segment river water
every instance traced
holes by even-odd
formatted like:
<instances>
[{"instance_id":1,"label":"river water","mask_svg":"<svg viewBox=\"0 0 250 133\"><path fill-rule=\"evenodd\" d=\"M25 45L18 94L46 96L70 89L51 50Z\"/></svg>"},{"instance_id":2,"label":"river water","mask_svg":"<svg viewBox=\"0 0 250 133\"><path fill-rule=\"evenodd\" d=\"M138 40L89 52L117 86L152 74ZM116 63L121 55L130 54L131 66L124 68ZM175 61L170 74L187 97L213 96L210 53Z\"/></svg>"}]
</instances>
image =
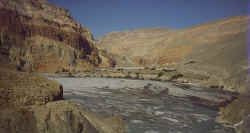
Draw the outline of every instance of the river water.
<instances>
[{"instance_id":1,"label":"river water","mask_svg":"<svg viewBox=\"0 0 250 133\"><path fill-rule=\"evenodd\" d=\"M127 133L235 133L233 129L228 127L224 127L222 124L216 122L215 119L218 112L209 108L197 105L189 98L190 96L201 97L211 100L219 100L223 99L212 91L206 90L195 86L189 87L183 87L179 86L174 83L142 80L117 79L99 78L50 78L51 79L56 80L62 84L64 88L64 98L72 101L77 104L82 105L90 111L105 116L111 116L118 115L125 121L128 126Z\"/></svg>"}]
</instances>

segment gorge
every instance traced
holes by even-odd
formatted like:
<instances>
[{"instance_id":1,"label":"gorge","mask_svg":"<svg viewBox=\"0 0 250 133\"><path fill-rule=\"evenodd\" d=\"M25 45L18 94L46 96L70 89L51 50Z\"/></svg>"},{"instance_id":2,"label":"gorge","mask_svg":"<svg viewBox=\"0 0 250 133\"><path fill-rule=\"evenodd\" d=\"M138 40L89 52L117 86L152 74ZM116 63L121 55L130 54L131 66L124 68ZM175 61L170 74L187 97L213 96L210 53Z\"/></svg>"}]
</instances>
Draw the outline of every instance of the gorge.
<instances>
[{"instance_id":1,"label":"gorge","mask_svg":"<svg viewBox=\"0 0 250 133\"><path fill-rule=\"evenodd\" d=\"M248 48L249 16L236 16L179 30L163 27L157 27L109 33L95 40L89 29L73 19L69 11L54 5L45 0L0 0L0 108L0 133L7 133L133 133L248 133L250 129L250 96L248 67Z\"/></svg>"}]
</instances>

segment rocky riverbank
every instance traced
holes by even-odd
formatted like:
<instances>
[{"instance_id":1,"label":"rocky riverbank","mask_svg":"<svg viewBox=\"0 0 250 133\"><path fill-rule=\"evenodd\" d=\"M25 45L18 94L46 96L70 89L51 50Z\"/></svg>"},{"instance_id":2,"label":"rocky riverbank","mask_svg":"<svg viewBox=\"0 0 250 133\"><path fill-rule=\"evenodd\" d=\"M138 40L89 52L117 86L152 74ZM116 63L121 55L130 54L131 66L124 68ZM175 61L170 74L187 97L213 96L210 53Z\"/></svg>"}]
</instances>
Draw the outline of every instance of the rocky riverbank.
<instances>
[{"instance_id":1,"label":"rocky riverbank","mask_svg":"<svg viewBox=\"0 0 250 133\"><path fill-rule=\"evenodd\" d=\"M214 80L210 77L205 75L192 73L186 73L181 71L177 68L173 67L119 67L117 68L98 68L90 70L86 70L74 72L59 72L55 75L53 76L66 77L87 77L108 78L116 78L129 79L148 80L161 81L165 82L168 81L180 83L195 84L205 88L211 88L221 90L225 90L229 91L236 92L236 90L224 87L223 85L215 82L210 82L210 80Z\"/></svg>"},{"instance_id":2,"label":"rocky riverbank","mask_svg":"<svg viewBox=\"0 0 250 133\"><path fill-rule=\"evenodd\" d=\"M1 107L0 116L0 132L3 133L48 133L80 133L84 132L89 133L123 133L125 129L125 126L121 120L117 117L112 117L108 119L101 117L97 117L97 115L89 112L85 109L74 104L68 101L63 100L63 89L62 85L55 81L52 81L33 74L21 72L18 72L5 68L0 67L0 109Z\"/></svg>"}]
</instances>

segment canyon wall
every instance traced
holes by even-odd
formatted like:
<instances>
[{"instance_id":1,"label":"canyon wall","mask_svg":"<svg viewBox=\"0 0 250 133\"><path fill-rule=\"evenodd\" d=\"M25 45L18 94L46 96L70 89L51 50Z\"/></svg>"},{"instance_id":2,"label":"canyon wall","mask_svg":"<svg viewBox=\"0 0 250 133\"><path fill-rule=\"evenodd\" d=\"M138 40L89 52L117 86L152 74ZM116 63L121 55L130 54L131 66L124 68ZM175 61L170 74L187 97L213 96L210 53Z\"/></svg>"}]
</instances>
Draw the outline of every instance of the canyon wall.
<instances>
[{"instance_id":1,"label":"canyon wall","mask_svg":"<svg viewBox=\"0 0 250 133\"><path fill-rule=\"evenodd\" d=\"M16 65L18 69L28 71L48 72L65 71L74 71L92 68L98 66L101 62L97 49L94 45L92 35L88 29L72 19L68 10L55 6L44 0L0 0L0 7L0 60L2 64L12 64Z\"/></svg>"}]
</instances>

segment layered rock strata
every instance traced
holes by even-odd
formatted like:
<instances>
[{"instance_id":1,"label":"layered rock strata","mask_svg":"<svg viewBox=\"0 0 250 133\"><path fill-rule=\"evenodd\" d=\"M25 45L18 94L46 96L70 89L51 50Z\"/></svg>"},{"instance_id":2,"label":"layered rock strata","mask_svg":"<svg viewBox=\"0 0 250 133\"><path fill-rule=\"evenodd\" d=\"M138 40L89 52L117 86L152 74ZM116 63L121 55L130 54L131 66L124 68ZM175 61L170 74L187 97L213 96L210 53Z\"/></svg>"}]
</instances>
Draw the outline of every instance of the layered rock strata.
<instances>
[{"instance_id":1,"label":"layered rock strata","mask_svg":"<svg viewBox=\"0 0 250 133\"><path fill-rule=\"evenodd\" d=\"M19 70L32 71L45 72L68 71L90 68L98 65L102 61L98 55L98 52L93 43L92 35L87 28L82 26L77 22L72 19L68 10L53 5L44 0L1 0L0 3L0 57L2 63L9 63L17 65Z\"/></svg>"}]
</instances>

